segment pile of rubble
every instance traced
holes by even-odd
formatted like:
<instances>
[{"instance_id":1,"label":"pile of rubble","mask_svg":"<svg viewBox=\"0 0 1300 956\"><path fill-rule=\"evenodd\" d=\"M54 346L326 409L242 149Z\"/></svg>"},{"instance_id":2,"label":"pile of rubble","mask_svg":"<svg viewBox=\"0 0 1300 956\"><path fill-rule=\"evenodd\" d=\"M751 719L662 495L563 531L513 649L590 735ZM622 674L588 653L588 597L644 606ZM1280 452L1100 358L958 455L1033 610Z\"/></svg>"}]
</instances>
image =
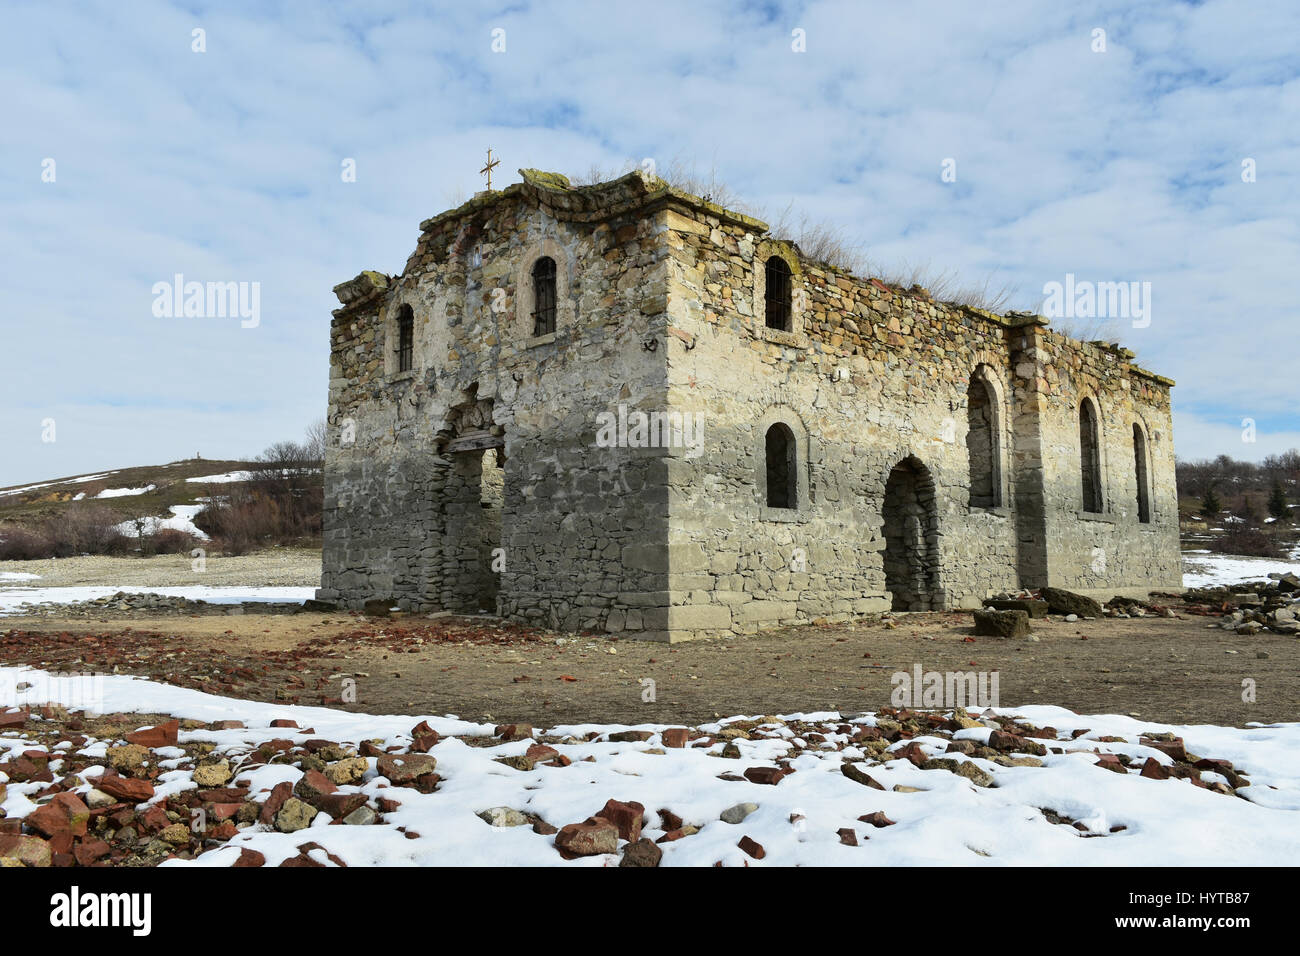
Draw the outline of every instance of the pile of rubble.
<instances>
[{"instance_id":1,"label":"pile of rubble","mask_svg":"<svg viewBox=\"0 0 1300 956\"><path fill-rule=\"evenodd\" d=\"M1065 622L1105 618L1126 618L1150 616L1175 617L1168 605L1150 603L1116 595L1104 605L1090 597L1059 588L1044 587L1004 593L985 600L983 610L975 612L975 633L990 636L1016 638L1028 636L1031 630L1030 621L1058 614Z\"/></svg>"},{"instance_id":2,"label":"pile of rubble","mask_svg":"<svg viewBox=\"0 0 1300 956\"><path fill-rule=\"evenodd\" d=\"M167 615L221 614L236 615L247 613L270 614L289 614L301 612L305 607L301 601L277 602L249 601L234 603L213 603L198 599L144 592L129 592L119 591L110 596L66 604L55 602L24 603L19 606L18 613L25 616L54 614L71 617L101 617L118 612L135 612L146 611L152 614Z\"/></svg>"},{"instance_id":3,"label":"pile of rubble","mask_svg":"<svg viewBox=\"0 0 1300 956\"><path fill-rule=\"evenodd\" d=\"M1286 635L1300 635L1300 577L1294 573L1272 573L1269 581L1251 582L1222 587L1188 590L1184 596L1188 612L1204 616L1218 616L1221 620L1215 626L1244 635L1252 635L1265 631Z\"/></svg>"}]
</instances>

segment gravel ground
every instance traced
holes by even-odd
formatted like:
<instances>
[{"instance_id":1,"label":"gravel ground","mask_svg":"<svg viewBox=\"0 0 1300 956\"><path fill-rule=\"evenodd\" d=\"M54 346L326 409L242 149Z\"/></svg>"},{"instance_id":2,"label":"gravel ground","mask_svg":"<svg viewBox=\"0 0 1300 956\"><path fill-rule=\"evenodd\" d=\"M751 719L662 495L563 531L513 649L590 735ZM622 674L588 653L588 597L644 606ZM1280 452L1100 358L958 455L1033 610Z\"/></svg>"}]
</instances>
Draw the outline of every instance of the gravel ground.
<instances>
[{"instance_id":1,"label":"gravel ground","mask_svg":"<svg viewBox=\"0 0 1300 956\"><path fill-rule=\"evenodd\" d=\"M321 571L321 551L306 549L275 549L241 556L208 556L204 572L193 571L189 554L162 555L147 558L129 557L88 556L34 561L0 561L0 571L41 575L38 580L5 581L0 577L0 588L27 585L45 587L78 586L113 586L128 590L132 587L172 587L198 584L216 586L319 586Z\"/></svg>"},{"instance_id":2,"label":"gravel ground","mask_svg":"<svg viewBox=\"0 0 1300 956\"><path fill-rule=\"evenodd\" d=\"M895 672L998 672L1001 705L1056 704L1084 714L1125 714L1159 722L1243 726L1248 722L1296 721L1300 693L1300 639L1266 632L1248 636L1210 626L1218 620L1176 608L1176 616L1066 622L1058 617L1034 621L1035 641L973 636L970 612L917 612L886 622L791 628L731 639L673 644L533 631L484 617L369 619L352 612L133 617L129 619L7 618L0 621L0 665L28 665L49 670L126 673L243 699L328 706L374 714L449 714L496 723L697 723L732 714L767 714L835 710L845 713L871 712L889 703ZM351 677L355 701L342 702L343 677Z\"/></svg>"}]
</instances>

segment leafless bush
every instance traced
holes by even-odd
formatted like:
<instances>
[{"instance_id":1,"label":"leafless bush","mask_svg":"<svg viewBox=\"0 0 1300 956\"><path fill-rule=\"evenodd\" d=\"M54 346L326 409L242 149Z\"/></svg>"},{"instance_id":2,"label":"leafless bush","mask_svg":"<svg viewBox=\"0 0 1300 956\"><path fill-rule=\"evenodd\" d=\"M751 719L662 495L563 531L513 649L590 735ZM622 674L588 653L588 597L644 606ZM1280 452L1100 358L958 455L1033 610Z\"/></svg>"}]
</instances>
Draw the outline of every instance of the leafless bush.
<instances>
[{"instance_id":1,"label":"leafless bush","mask_svg":"<svg viewBox=\"0 0 1300 956\"><path fill-rule=\"evenodd\" d=\"M117 528L120 518L112 509L97 505L82 507L72 507L60 514L45 520L41 526L40 532L55 548L55 556L62 557L80 554L123 554L131 549L131 541Z\"/></svg>"},{"instance_id":2,"label":"leafless bush","mask_svg":"<svg viewBox=\"0 0 1300 956\"><path fill-rule=\"evenodd\" d=\"M34 560L47 559L55 556L54 545L43 535L18 526L8 526L0 530L0 560Z\"/></svg>"},{"instance_id":3,"label":"leafless bush","mask_svg":"<svg viewBox=\"0 0 1300 956\"><path fill-rule=\"evenodd\" d=\"M316 543L321 535L323 498L322 462L327 434L324 420L319 420L308 427L305 442L284 441L275 443L258 456L250 467L248 481L207 488L207 506L195 518L196 526L211 537L215 546L227 554L240 554L266 546Z\"/></svg>"},{"instance_id":4,"label":"leafless bush","mask_svg":"<svg viewBox=\"0 0 1300 956\"><path fill-rule=\"evenodd\" d=\"M154 554L172 554L187 553L199 545L199 539L184 531L171 528L162 528L147 537L147 549Z\"/></svg>"}]
</instances>

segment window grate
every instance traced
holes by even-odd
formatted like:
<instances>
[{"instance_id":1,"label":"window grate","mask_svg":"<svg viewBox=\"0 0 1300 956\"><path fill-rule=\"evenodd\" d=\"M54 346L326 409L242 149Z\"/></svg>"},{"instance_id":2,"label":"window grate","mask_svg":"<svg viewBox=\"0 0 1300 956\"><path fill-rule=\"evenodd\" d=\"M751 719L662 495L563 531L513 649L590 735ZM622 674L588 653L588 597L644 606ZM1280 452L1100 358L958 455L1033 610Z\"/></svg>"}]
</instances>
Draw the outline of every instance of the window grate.
<instances>
[{"instance_id":1,"label":"window grate","mask_svg":"<svg viewBox=\"0 0 1300 956\"><path fill-rule=\"evenodd\" d=\"M400 373L413 369L413 312L410 306L403 306L398 317L398 330L396 351L397 359L397 368Z\"/></svg>"},{"instance_id":2,"label":"window grate","mask_svg":"<svg viewBox=\"0 0 1300 956\"><path fill-rule=\"evenodd\" d=\"M790 266L779 256L773 256L767 260L765 267L765 319L767 327L788 332L793 331L791 325L791 313L792 287Z\"/></svg>"},{"instance_id":3,"label":"window grate","mask_svg":"<svg viewBox=\"0 0 1300 956\"><path fill-rule=\"evenodd\" d=\"M556 263L551 257L542 257L535 264L532 271L534 298L534 336L541 336L554 333L556 329Z\"/></svg>"}]
</instances>

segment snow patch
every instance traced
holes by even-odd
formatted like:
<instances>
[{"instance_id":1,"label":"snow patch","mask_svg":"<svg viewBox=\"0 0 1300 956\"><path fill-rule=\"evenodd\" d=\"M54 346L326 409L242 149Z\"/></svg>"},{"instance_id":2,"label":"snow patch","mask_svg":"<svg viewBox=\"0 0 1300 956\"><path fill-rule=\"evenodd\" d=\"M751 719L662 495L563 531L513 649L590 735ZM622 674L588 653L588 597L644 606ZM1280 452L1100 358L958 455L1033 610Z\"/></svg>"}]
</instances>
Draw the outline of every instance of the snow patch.
<instances>
[{"instance_id":1,"label":"snow patch","mask_svg":"<svg viewBox=\"0 0 1300 956\"><path fill-rule=\"evenodd\" d=\"M94 496L98 499L111 498L141 495L155 490L156 486L151 484L141 488L107 489ZM78 498L83 497L79 494Z\"/></svg>"},{"instance_id":2,"label":"snow patch","mask_svg":"<svg viewBox=\"0 0 1300 956\"><path fill-rule=\"evenodd\" d=\"M149 517L142 519L144 534L153 534L164 528L177 530L188 533L201 540L207 540L208 536L195 525L193 520L206 505L197 504L195 505L176 505L170 506L171 517ZM135 521L129 520L116 525L116 531L129 537L137 536L140 532Z\"/></svg>"},{"instance_id":3,"label":"snow patch","mask_svg":"<svg viewBox=\"0 0 1300 956\"><path fill-rule=\"evenodd\" d=\"M306 740L303 732L269 726L277 718L293 719L313 736L351 744L378 737L381 747L409 745L411 728L422 718L444 738L432 748L442 780L436 793L380 786L374 762L356 791L401 801L380 825L332 827L323 815L306 831L288 834L253 827L193 861L171 860L165 866L230 866L244 847L258 851L275 867L310 839L351 866L404 865L606 866L618 862L612 853L565 862L549 837L527 827L492 828L475 817L480 810L503 805L537 815L557 826L584 820L611 798L644 804L648 837L660 835L659 807L671 809L700 832L661 845L664 866L858 865L878 868L905 865L1031 866L1282 865L1300 855L1300 723L1253 725L1244 729L1207 725L1175 726L1112 715L1083 716L1042 704L997 712L1057 729L1060 754L1045 755L1042 767L1004 767L981 758L973 761L997 782L985 788L944 770L921 770L905 759L863 768L886 789L869 789L841 774L841 758L857 758L852 746L842 752L794 749L787 738L736 739L739 759L723 761L710 754L722 747L661 748L662 724L640 724L653 735L645 742L588 741L574 736L553 745L573 763L521 771L502 766L495 758L522 753L531 741L471 746L458 737L488 737L493 727L452 717L372 715L227 698L119 675L103 675L97 687L99 712L160 713L206 721L240 719L245 729L181 731L182 742L211 741L221 752L246 753L274 736ZM1159 752L1140 743L1139 733L1173 731L1198 755L1230 760L1252 783L1235 798L1196 787L1186 780L1155 780L1097 767L1094 749L1160 759ZM0 706L61 700L59 681L40 671L0 666ZM787 758L792 772L775 786L719 779L718 773L771 765L775 758ZM241 773L255 792L301 775L297 767L266 766ZM5 808L11 819L31 813L28 784L11 785ZM741 824L722 823L720 812L746 800L759 806ZM1045 819L1043 807L1085 823L1096 839ZM593 724L551 730L553 734L627 731L627 725ZM172 770L161 779L163 793L186 788L189 770ZM819 721L827 738L838 737L833 714L791 715L791 719ZM766 859L752 860L736 845L744 835L765 846ZM897 825L876 829L857 818L880 810ZM33 745L16 734L0 738L0 753ZM853 847L840 843L840 828L870 838Z\"/></svg>"},{"instance_id":4,"label":"snow patch","mask_svg":"<svg viewBox=\"0 0 1300 956\"><path fill-rule=\"evenodd\" d=\"M1211 555L1206 551L1188 551L1183 553L1183 586L1189 588L1203 588L1236 584L1248 581L1267 580L1270 573L1300 573L1300 548L1291 554L1291 560L1285 560L1229 555Z\"/></svg>"}]
</instances>

